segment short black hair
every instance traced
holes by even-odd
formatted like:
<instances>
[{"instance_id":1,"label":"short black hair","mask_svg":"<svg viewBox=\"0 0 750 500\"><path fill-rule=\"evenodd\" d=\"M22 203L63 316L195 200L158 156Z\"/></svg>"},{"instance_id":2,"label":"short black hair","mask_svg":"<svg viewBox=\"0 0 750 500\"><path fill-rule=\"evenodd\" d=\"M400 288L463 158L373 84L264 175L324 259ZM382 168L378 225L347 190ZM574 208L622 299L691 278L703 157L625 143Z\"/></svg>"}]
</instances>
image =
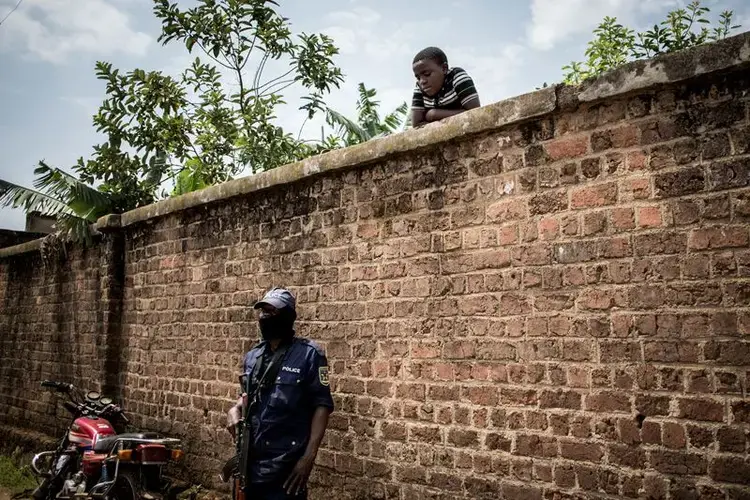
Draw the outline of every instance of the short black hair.
<instances>
[{"instance_id":1,"label":"short black hair","mask_svg":"<svg viewBox=\"0 0 750 500\"><path fill-rule=\"evenodd\" d=\"M432 60L440 65L447 64L448 60L446 54L440 48L434 47L427 47L416 54L413 60L413 64L421 60Z\"/></svg>"}]
</instances>

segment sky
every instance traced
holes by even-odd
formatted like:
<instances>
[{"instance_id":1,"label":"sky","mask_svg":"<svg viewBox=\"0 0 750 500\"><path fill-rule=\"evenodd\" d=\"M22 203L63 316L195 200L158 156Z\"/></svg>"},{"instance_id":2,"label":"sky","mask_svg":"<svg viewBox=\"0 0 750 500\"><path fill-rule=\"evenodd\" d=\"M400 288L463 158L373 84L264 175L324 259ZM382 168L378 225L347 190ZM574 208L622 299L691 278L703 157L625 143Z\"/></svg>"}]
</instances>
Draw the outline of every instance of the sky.
<instances>
[{"instance_id":1,"label":"sky","mask_svg":"<svg viewBox=\"0 0 750 500\"><path fill-rule=\"evenodd\" d=\"M389 111L410 98L414 85L410 62L417 52L427 46L440 46L447 54L451 65L462 67L473 77L483 105L534 90L545 82L554 84L562 79L561 67L572 60L581 60L592 30L606 14L636 29L644 29L663 19L666 12L687 1L679 0L407 0L280 0L280 13L291 20L294 32L322 32L331 36L341 52L335 59L346 78L343 86L326 97L327 105L351 117L354 113L359 81L377 89L382 111ZM194 58L182 46L157 43L161 25L152 12L152 0L24 0L0 27L0 179L31 187L34 169L39 160L69 170L79 157L88 158L94 145L102 141L92 125L92 118L104 96L104 85L94 77L95 61L106 60L123 71L138 68L176 74ZM750 4L743 0L703 0L714 16L724 9L734 10L745 31L750 28ZM279 110L278 121L287 131L298 131L303 122L295 92L285 95L290 104ZM23 211L0 207L0 229L24 229ZM315 121L304 126L303 137L319 137L320 125ZM18 0L0 0L0 20L17 4ZM181 5L190 6L194 0L178 0Z\"/></svg>"}]
</instances>

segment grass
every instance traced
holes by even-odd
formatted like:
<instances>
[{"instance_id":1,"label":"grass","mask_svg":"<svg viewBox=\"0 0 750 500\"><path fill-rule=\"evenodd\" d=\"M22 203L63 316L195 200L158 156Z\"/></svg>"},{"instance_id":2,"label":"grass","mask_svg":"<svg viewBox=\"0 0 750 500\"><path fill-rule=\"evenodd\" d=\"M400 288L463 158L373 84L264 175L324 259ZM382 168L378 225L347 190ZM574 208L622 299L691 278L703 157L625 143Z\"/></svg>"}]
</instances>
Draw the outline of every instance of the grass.
<instances>
[{"instance_id":1,"label":"grass","mask_svg":"<svg viewBox=\"0 0 750 500\"><path fill-rule=\"evenodd\" d=\"M38 484L28 467L18 467L16 463L11 457L4 455L0 455L0 488L4 488L10 490L11 494L15 494L20 493L26 490L36 488Z\"/></svg>"}]
</instances>

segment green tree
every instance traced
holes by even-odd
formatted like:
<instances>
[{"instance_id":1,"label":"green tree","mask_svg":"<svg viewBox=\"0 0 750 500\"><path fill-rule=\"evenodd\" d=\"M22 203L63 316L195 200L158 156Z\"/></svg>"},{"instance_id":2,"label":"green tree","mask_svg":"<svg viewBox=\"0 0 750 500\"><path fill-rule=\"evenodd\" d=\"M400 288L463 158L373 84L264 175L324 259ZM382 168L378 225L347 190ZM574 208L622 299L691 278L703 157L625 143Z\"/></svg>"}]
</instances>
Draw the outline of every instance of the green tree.
<instances>
[{"instance_id":1,"label":"green tree","mask_svg":"<svg viewBox=\"0 0 750 500\"><path fill-rule=\"evenodd\" d=\"M277 167L295 160L308 152L293 136L274 123L277 106L283 103L283 91L293 85L300 85L306 92L300 107L310 117L323 108L323 96L344 79L331 58L338 52L330 38L317 34L292 34L289 21L277 12L278 3L267 0L199 0L197 6L187 9L166 0L154 0L154 13L162 23L161 44L180 43L190 52L199 50L206 59L196 58L178 79L137 69L121 76L106 63L97 63L97 76L107 82L107 98L93 122L110 140L95 149L95 156L88 162L78 162L85 179L104 179L103 189L126 183L137 192L152 157L164 152L168 158L163 175L171 177L182 175L177 191L226 181L246 169L253 173ZM269 62L288 62L287 69L272 75L265 75ZM148 183L139 197L147 197L153 193Z\"/></svg>"},{"instance_id":2,"label":"green tree","mask_svg":"<svg viewBox=\"0 0 750 500\"><path fill-rule=\"evenodd\" d=\"M408 108L405 102L381 119L379 113L380 102L376 100L377 94L376 89L368 89L363 83L359 83L358 88L359 95L357 103L357 119L351 119L328 107L326 111L326 121L329 126L334 127L334 137L338 137L345 147L361 143L375 138L393 134L408 125Z\"/></svg>"},{"instance_id":3,"label":"green tree","mask_svg":"<svg viewBox=\"0 0 750 500\"><path fill-rule=\"evenodd\" d=\"M725 11L721 13L715 26L711 27L711 23L706 17L711 9L701 6L699 0L695 0L685 7L668 12L666 19L649 30L637 33L632 29L619 24L615 17L605 17L594 31L594 37L588 44L585 52L586 60L581 62L574 61L562 68L565 73L564 82L568 84L577 84L620 66L632 60L655 57L660 54L672 52L725 38L740 26L733 24L733 11Z\"/></svg>"},{"instance_id":4,"label":"green tree","mask_svg":"<svg viewBox=\"0 0 750 500\"><path fill-rule=\"evenodd\" d=\"M278 3L272 0L198 0L196 6L186 9L168 0L154 0L154 14L162 24L159 40L163 45L180 44L189 52L199 51L204 59L197 57L176 79L157 71L138 69L123 73L106 62L96 62L96 76L105 83L105 98L93 121L97 130L105 136L104 142L94 146L90 160L80 158L74 168L75 176L56 171L84 185L95 185L108 201L107 210L121 212L155 201L165 180L173 179L175 195L227 180L245 169L252 173L277 167L315 153L316 149L295 138L275 123L277 107L284 102L282 93L294 84L305 90L299 108L310 117L324 109L323 97L343 81L342 73L332 60L338 51L330 38L320 34L292 34L289 21L278 12ZM39 205L45 192L30 190L5 182L0 205L30 207ZM44 205L42 212L61 216L60 223L71 213L74 194L59 203ZM103 205L81 219L89 220ZM270 67L285 68L268 75ZM47 185L39 178L35 184Z\"/></svg>"},{"instance_id":5,"label":"green tree","mask_svg":"<svg viewBox=\"0 0 750 500\"><path fill-rule=\"evenodd\" d=\"M27 212L38 212L43 215L56 217L58 232L68 239L75 241L88 241L90 236L89 225L104 215L117 211L118 200L110 194L99 191L60 169L48 166L44 161L40 161L35 173L34 189L29 188L5 181L0 179L0 205L23 209Z\"/></svg>"}]
</instances>

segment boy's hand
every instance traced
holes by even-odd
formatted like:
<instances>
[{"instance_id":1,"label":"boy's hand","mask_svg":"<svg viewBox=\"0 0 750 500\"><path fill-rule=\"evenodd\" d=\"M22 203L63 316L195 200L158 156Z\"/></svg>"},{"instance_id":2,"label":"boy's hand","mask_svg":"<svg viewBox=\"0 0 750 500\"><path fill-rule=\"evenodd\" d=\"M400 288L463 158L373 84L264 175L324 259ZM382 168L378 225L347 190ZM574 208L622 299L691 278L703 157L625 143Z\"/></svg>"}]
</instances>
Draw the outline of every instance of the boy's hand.
<instances>
[{"instance_id":1,"label":"boy's hand","mask_svg":"<svg viewBox=\"0 0 750 500\"><path fill-rule=\"evenodd\" d=\"M425 120L429 122L435 121L439 119L436 115L436 110L434 109L428 109L425 114Z\"/></svg>"}]
</instances>

